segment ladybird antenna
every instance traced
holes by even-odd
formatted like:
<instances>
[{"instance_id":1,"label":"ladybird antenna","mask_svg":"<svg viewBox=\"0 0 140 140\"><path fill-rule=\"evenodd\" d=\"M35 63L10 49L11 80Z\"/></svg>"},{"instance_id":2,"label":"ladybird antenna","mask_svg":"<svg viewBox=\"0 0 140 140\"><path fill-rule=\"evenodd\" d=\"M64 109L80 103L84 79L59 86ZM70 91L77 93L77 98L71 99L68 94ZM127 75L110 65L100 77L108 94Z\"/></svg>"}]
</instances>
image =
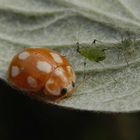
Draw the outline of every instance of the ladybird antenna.
<instances>
[{"instance_id":1,"label":"ladybird antenna","mask_svg":"<svg viewBox=\"0 0 140 140\"><path fill-rule=\"evenodd\" d=\"M85 81L89 80L89 77L85 77L82 81L79 81L79 82L75 89L73 90L77 91L85 82ZM72 96L77 96L85 94L83 93L81 94L75 95L75 94ZM93 80L96 84L97 84L97 81Z\"/></svg>"},{"instance_id":2,"label":"ladybird antenna","mask_svg":"<svg viewBox=\"0 0 140 140\"><path fill-rule=\"evenodd\" d=\"M70 96L74 93L72 93L68 95L69 96L65 95L60 97L56 99L55 100L56 103L58 103L63 99ZM75 86L74 92L78 90L82 85L85 81L87 79L82 80L76 87ZM73 95L74 96L79 96L77 95ZM87 80L89 79L88 77ZM83 94L78 94L81 95Z\"/></svg>"}]
</instances>

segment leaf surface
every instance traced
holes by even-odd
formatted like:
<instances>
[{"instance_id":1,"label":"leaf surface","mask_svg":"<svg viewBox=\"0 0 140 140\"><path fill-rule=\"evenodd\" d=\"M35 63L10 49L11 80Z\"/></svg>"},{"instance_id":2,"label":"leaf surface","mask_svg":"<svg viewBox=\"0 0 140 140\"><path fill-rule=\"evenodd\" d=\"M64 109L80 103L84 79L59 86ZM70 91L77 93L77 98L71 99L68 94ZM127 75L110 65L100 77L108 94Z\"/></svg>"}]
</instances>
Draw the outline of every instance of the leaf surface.
<instances>
[{"instance_id":1,"label":"leaf surface","mask_svg":"<svg viewBox=\"0 0 140 140\"><path fill-rule=\"evenodd\" d=\"M140 35L140 4L139 0L114 0L116 1L108 0L86 0L88 1L80 0L70 0L72 1L64 0L21 0L23 1L15 0L0 0L0 77L6 80L6 74L11 58L18 52L22 50L26 47L49 47L57 50L66 55L73 66L77 76L77 87L75 93L70 97L61 101L58 105L67 107L71 107L75 109L98 111L114 111L118 112L139 110L140 106L140 48L140 43L139 39ZM83 81L84 61L86 59L76 52L76 42L79 41L83 46L90 45L94 39L102 41L99 46L107 48L105 52L107 58L100 63L92 62L87 60L85 70L86 76L86 80ZM121 45L122 38L128 38L127 32L131 33L129 34L134 43L129 46ZM118 49L120 45L122 49ZM129 65L126 65L128 61Z\"/></svg>"}]
</instances>

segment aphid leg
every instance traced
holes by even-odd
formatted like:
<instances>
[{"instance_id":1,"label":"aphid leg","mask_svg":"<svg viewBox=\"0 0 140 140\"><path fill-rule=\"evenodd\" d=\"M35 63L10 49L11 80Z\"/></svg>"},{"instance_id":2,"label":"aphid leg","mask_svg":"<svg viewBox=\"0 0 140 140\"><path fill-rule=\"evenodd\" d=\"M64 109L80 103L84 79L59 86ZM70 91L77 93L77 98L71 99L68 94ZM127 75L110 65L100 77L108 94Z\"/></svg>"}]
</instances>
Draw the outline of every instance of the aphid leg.
<instances>
[{"instance_id":1,"label":"aphid leg","mask_svg":"<svg viewBox=\"0 0 140 140\"><path fill-rule=\"evenodd\" d=\"M76 48L77 46L76 50L79 54L80 52L80 46L79 42L76 42Z\"/></svg>"},{"instance_id":2,"label":"aphid leg","mask_svg":"<svg viewBox=\"0 0 140 140\"><path fill-rule=\"evenodd\" d=\"M125 35L125 36L124 38L122 34L121 37L121 48L123 55L124 58L127 64L128 67L129 65L126 55L125 56L126 53L130 55L133 53L134 53L135 49L135 34L131 33L132 32L127 31Z\"/></svg>"},{"instance_id":3,"label":"aphid leg","mask_svg":"<svg viewBox=\"0 0 140 140\"><path fill-rule=\"evenodd\" d=\"M120 59L120 55L123 55L124 59L125 60L127 65L129 65L128 61L125 54L126 47L123 45L125 41L124 36L123 38L123 34L120 34L121 40L121 42L120 40L120 39L115 38L116 41L120 42L120 46L119 44L119 47L117 47L119 52L118 59L119 60Z\"/></svg>"},{"instance_id":4,"label":"aphid leg","mask_svg":"<svg viewBox=\"0 0 140 140\"><path fill-rule=\"evenodd\" d=\"M132 43L130 50L128 52L131 57L132 53L134 53L136 49L136 36L133 35L131 39Z\"/></svg>"},{"instance_id":5,"label":"aphid leg","mask_svg":"<svg viewBox=\"0 0 140 140\"><path fill-rule=\"evenodd\" d=\"M85 81L86 77L86 73L85 70L86 66L87 62L86 64L86 58L84 58L84 66L83 77L83 81Z\"/></svg>"},{"instance_id":6,"label":"aphid leg","mask_svg":"<svg viewBox=\"0 0 140 140\"><path fill-rule=\"evenodd\" d=\"M85 79L86 75L85 73L86 63L86 58L84 58L84 75L83 79ZM79 54L80 52L80 46L79 42L76 43L77 49L76 50Z\"/></svg>"},{"instance_id":7,"label":"aphid leg","mask_svg":"<svg viewBox=\"0 0 140 140\"><path fill-rule=\"evenodd\" d=\"M83 73L83 81L85 81L86 75L85 71L86 65L86 58L84 58L84 62ZM80 45L78 41L76 44L77 49L76 47L76 51L80 54L81 53L80 50Z\"/></svg>"},{"instance_id":8,"label":"aphid leg","mask_svg":"<svg viewBox=\"0 0 140 140\"><path fill-rule=\"evenodd\" d=\"M110 76L113 80L114 81L117 83L117 81L112 75L108 74L108 76ZM101 62L98 62L104 69L105 67Z\"/></svg>"},{"instance_id":9,"label":"aphid leg","mask_svg":"<svg viewBox=\"0 0 140 140\"><path fill-rule=\"evenodd\" d=\"M122 38L121 44L122 43L122 45L123 45L121 50L122 50L122 55L123 55L125 61L126 61L127 66L129 66L128 60L128 61L126 56L125 53L127 51L127 49L124 43L125 43L125 39ZM124 44L124 45L123 44Z\"/></svg>"},{"instance_id":10,"label":"aphid leg","mask_svg":"<svg viewBox=\"0 0 140 140\"><path fill-rule=\"evenodd\" d=\"M122 53L127 65L128 67L129 65L129 64L124 51Z\"/></svg>"}]
</instances>

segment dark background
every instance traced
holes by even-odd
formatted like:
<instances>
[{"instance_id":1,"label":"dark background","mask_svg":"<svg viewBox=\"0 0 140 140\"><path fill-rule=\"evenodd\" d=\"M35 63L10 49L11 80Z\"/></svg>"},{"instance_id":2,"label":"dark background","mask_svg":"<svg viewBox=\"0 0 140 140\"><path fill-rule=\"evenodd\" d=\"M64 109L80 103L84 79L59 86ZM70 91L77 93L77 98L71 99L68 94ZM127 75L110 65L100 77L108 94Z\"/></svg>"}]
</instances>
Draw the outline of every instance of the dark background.
<instances>
[{"instance_id":1,"label":"dark background","mask_svg":"<svg viewBox=\"0 0 140 140\"><path fill-rule=\"evenodd\" d=\"M82 140L123 140L140 140L140 112L130 113L120 113L98 112L93 112L73 110L47 104L37 100L31 98L8 86L4 81L0 80L0 140L60 140L65 140L69 139Z\"/></svg>"}]
</instances>

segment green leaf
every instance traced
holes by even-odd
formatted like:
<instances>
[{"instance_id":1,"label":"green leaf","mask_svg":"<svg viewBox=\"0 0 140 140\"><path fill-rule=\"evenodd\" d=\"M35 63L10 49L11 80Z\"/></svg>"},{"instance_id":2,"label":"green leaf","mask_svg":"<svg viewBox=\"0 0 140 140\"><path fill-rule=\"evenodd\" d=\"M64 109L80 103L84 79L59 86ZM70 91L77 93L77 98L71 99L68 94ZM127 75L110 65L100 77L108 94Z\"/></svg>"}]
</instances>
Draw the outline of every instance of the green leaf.
<instances>
[{"instance_id":1,"label":"green leaf","mask_svg":"<svg viewBox=\"0 0 140 140\"><path fill-rule=\"evenodd\" d=\"M105 0L107 1L101 0L70 0L72 1L64 0L21 0L23 1L15 0L0 0L0 77L6 80L6 74L8 67L10 61L15 54L27 47L49 47L58 50L66 55L74 68L77 76L77 88L74 94L70 97L61 101L61 102L55 104L76 109L96 111L114 111L119 112L128 111L135 111L140 109L140 43L139 39L140 35L140 4L139 0L129 1L131 0ZM87 64L84 70L84 64L85 58L76 52L76 43L77 41L84 46L90 45L94 39L102 41L99 46L106 48L106 58L100 63L93 62L86 60ZM122 39L127 39L132 40L132 44L123 44ZM86 80L83 81L84 71L86 74ZM127 33L129 32L130 36Z\"/></svg>"}]
</instances>

